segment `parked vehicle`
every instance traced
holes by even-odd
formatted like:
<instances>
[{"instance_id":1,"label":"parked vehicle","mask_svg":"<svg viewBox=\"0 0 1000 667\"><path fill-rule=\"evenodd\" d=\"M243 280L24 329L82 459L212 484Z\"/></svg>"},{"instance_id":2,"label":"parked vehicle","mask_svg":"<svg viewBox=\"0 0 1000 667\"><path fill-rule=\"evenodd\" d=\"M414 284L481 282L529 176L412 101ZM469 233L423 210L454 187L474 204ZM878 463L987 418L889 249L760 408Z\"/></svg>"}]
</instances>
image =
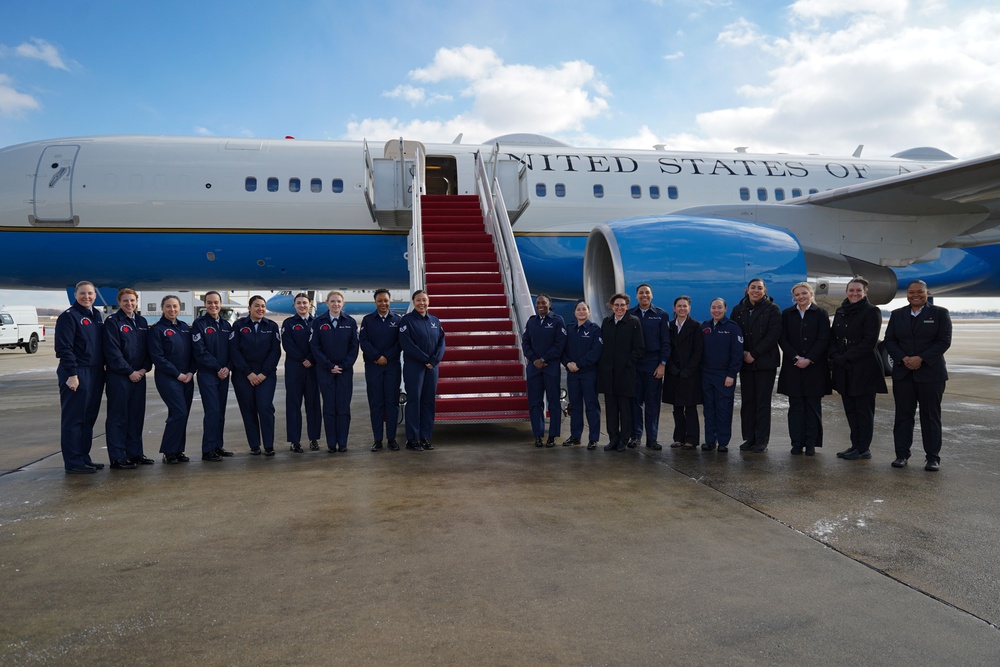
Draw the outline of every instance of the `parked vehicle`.
<instances>
[{"instance_id":1,"label":"parked vehicle","mask_svg":"<svg viewBox=\"0 0 1000 667\"><path fill-rule=\"evenodd\" d=\"M37 352L39 343L45 340L46 333L44 326L39 324L36 308L28 306L0 306L0 348L14 349L20 347L30 354Z\"/></svg>"}]
</instances>

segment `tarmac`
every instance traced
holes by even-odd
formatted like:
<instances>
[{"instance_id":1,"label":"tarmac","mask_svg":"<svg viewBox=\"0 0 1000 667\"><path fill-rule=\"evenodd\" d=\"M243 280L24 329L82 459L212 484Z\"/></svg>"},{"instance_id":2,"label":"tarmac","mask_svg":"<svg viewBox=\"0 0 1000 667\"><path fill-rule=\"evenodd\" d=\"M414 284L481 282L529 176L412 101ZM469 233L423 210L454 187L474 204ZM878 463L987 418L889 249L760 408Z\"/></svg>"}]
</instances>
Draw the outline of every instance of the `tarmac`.
<instances>
[{"instance_id":1,"label":"tarmac","mask_svg":"<svg viewBox=\"0 0 1000 667\"><path fill-rule=\"evenodd\" d=\"M349 452L291 454L283 444L273 458L249 456L235 399L229 398L225 446L238 454L218 464L200 461L201 409L197 393L188 432L191 463L65 476L59 449L59 406L51 337L36 355L0 350L0 664L5 665L843 665L996 665L1000 660L1000 514L996 512L1000 451L1000 322L956 320L955 344L946 356L951 374L944 400L942 472L924 472L919 444L907 469L892 469L892 396L879 396L873 460L846 462L833 455L846 447L847 425L837 395L824 400L825 445L815 457L789 456L784 397L775 395L771 445L765 454L713 452L639 449L617 454L578 447L534 448L528 424L437 425L434 452L372 452L362 369L357 367ZM149 382L144 451L155 459L166 411ZM95 430L93 460L107 463L102 415ZM276 404L279 442L284 439L284 396L280 383ZM660 441L670 441L672 417L661 412Z\"/></svg>"}]
</instances>

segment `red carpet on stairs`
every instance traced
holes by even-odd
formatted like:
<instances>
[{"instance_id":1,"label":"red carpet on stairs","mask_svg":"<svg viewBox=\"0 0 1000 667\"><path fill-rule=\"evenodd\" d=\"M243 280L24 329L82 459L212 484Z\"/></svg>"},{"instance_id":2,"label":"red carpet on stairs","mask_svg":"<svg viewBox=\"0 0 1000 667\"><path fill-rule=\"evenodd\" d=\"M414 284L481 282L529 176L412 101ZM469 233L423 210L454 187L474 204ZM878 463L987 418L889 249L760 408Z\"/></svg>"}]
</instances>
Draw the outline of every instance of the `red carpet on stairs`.
<instances>
[{"instance_id":1,"label":"red carpet on stairs","mask_svg":"<svg viewBox=\"0 0 1000 667\"><path fill-rule=\"evenodd\" d=\"M446 333L446 352L439 369L438 395L436 401L436 421L467 422L496 422L528 420L528 409L523 368L519 356L520 332L515 331L492 238L486 230L478 199L476 195L423 195L421 201L426 289L430 296L431 312L439 318Z\"/></svg>"}]
</instances>

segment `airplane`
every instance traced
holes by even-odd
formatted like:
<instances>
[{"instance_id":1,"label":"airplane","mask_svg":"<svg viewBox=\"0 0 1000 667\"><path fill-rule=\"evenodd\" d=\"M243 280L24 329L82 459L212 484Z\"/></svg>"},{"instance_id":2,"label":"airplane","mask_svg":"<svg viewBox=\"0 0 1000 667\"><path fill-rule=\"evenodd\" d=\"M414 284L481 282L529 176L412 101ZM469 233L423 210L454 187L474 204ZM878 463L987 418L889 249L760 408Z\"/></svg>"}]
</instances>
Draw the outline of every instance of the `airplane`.
<instances>
[{"instance_id":1,"label":"airplane","mask_svg":"<svg viewBox=\"0 0 1000 667\"><path fill-rule=\"evenodd\" d=\"M938 290L961 296L963 288L997 293L1000 198L1000 155L959 161L937 149L917 148L883 159L811 155L687 152L573 147L537 134L504 135L482 144L425 144L401 139L385 142L380 155L365 142L161 136L96 136L37 141L0 149L0 288L62 290L85 276L100 288L174 288L235 285L272 290L324 284L362 290L382 286L405 293L409 283L414 174L421 179L420 194L476 194L483 186L476 165L487 164L508 214L530 292L569 302L587 296L598 319L608 297L619 290L631 295L640 282L649 282L662 299L688 293L703 311L714 296L725 296L733 306L751 277L764 276L779 306L791 305L790 285L808 278L828 277L830 303L839 303L847 277L861 273L871 281L870 299L881 305L895 297L904 276L932 268Z\"/></svg>"},{"instance_id":2,"label":"airplane","mask_svg":"<svg viewBox=\"0 0 1000 667\"><path fill-rule=\"evenodd\" d=\"M295 294L305 293L311 300L313 304L313 313L317 318L329 311L324 298L329 290L319 289L300 289L298 290L281 290L266 300L267 311L272 313L290 315L295 314ZM345 302L341 311L358 319L374 310L373 289L361 290L351 290L341 289L345 297ZM390 309L396 312L406 312L408 305L405 297L401 300L396 298L391 302ZM403 294L402 290L397 294Z\"/></svg>"}]
</instances>

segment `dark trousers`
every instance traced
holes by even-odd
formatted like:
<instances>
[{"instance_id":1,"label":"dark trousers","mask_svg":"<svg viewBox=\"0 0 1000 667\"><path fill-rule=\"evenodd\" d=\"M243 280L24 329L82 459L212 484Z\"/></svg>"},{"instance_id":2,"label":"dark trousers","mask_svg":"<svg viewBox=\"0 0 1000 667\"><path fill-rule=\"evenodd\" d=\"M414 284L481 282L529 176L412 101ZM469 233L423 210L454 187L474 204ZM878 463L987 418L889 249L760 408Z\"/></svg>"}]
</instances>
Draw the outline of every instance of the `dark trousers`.
<instances>
[{"instance_id":1,"label":"dark trousers","mask_svg":"<svg viewBox=\"0 0 1000 667\"><path fill-rule=\"evenodd\" d=\"M344 451L347 447L351 418L350 406L353 394L353 372L344 372L337 374L318 370L317 375L320 393L322 398L322 412L328 450L338 448Z\"/></svg>"},{"instance_id":2,"label":"dark trousers","mask_svg":"<svg viewBox=\"0 0 1000 667\"><path fill-rule=\"evenodd\" d=\"M946 382L914 382L910 373L906 377L899 379L893 378L893 395L895 403L895 415L893 433L896 458L909 459L915 423L914 416L919 404L919 412L922 441L927 461L940 461L940 452L942 441L941 404Z\"/></svg>"},{"instance_id":3,"label":"dark trousers","mask_svg":"<svg viewBox=\"0 0 1000 667\"><path fill-rule=\"evenodd\" d=\"M673 434L673 441L696 445L699 443L700 429L697 406L673 406L674 429Z\"/></svg>"},{"instance_id":4,"label":"dark trousers","mask_svg":"<svg viewBox=\"0 0 1000 667\"><path fill-rule=\"evenodd\" d=\"M99 414L104 383L104 369L100 367L78 367L77 374L79 385L76 391L69 390L65 383L69 376L61 371L57 371L59 386L61 410L61 446L65 469L80 468L91 462L90 454L93 437L93 429Z\"/></svg>"},{"instance_id":5,"label":"dark trousers","mask_svg":"<svg viewBox=\"0 0 1000 667\"><path fill-rule=\"evenodd\" d=\"M556 364L551 364L543 370L536 369L529 363L527 374L527 395L529 406L529 412L533 435L537 437L545 437L545 405L547 401L550 416L549 421L549 436L558 437L561 432L560 377L560 367Z\"/></svg>"},{"instance_id":6,"label":"dark trousers","mask_svg":"<svg viewBox=\"0 0 1000 667\"><path fill-rule=\"evenodd\" d=\"M110 460L122 460L144 455L142 438L146 401L146 379L144 375L138 382L133 382L128 376L109 373L105 377L107 399L105 428L108 454Z\"/></svg>"},{"instance_id":7,"label":"dark trousers","mask_svg":"<svg viewBox=\"0 0 1000 667\"><path fill-rule=\"evenodd\" d=\"M608 432L610 443L620 447L624 447L632 432L632 397L606 393L605 398L606 426Z\"/></svg>"},{"instance_id":8,"label":"dark trousers","mask_svg":"<svg viewBox=\"0 0 1000 667\"><path fill-rule=\"evenodd\" d=\"M384 433L387 440L394 441L397 435L399 412L400 384L402 373L401 365L397 363L389 363L385 366L366 363L365 368L366 389L374 441L381 441Z\"/></svg>"},{"instance_id":9,"label":"dark trousers","mask_svg":"<svg viewBox=\"0 0 1000 667\"><path fill-rule=\"evenodd\" d=\"M436 389L438 380L438 367L429 368L418 362L405 362L403 368L404 385L407 395L407 402L405 406L406 429L406 437L408 442L416 442L420 440L431 440L435 414Z\"/></svg>"},{"instance_id":10,"label":"dark trousers","mask_svg":"<svg viewBox=\"0 0 1000 667\"><path fill-rule=\"evenodd\" d=\"M636 393L631 402L631 428L628 433L635 440L641 439L645 427L646 439L647 443L656 442L658 435L658 427L662 394L662 379L653 378L653 374L658 364L646 365L640 364L636 370Z\"/></svg>"},{"instance_id":11,"label":"dark trousers","mask_svg":"<svg viewBox=\"0 0 1000 667\"><path fill-rule=\"evenodd\" d=\"M570 422L570 437L579 440L582 436L585 414L589 430L589 442L597 442L600 438L600 425L601 411L596 388L596 371L585 371L567 374L567 385L569 402Z\"/></svg>"},{"instance_id":12,"label":"dark trousers","mask_svg":"<svg viewBox=\"0 0 1000 667\"><path fill-rule=\"evenodd\" d=\"M290 363L285 365L286 415L286 434L288 443L300 443L302 433L302 407L305 403L307 435L310 441L318 441L321 435L322 415L316 366L306 368L300 363Z\"/></svg>"},{"instance_id":13,"label":"dark trousers","mask_svg":"<svg viewBox=\"0 0 1000 667\"><path fill-rule=\"evenodd\" d=\"M842 395L842 402L850 430L851 448L861 452L869 451L874 431L874 419L876 403L876 395L874 393L857 396Z\"/></svg>"},{"instance_id":14,"label":"dark trousers","mask_svg":"<svg viewBox=\"0 0 1000 667\"><path fill-rule=\"evenodd\" d=\"M154 382L158 392L168 411L159 451L165 454L173 454L184 452L186 444L186 429L193 397L194 382L182 383L174 377L170 377L161 372L154 374Z\"/></svg>"},{"instance_id":15,"label":"dark trousers","mask_svg":"<svg viewBox=\"0 0 1000 667\"><path fill-rule=\"evenodd\" d=\"M822 406L821 397L805 396L789 396L788 423L789 435L792 447L822 447L823 439L822 416L821 412Z\"/></svg>"},{"instance_id":16,"label":"dark trousers","mask_svg":"<svg viewBox=\"0 0 1000 667\"><path fill-rule=\"evenodd\" d=\"M217 449L223 448L223 440L228 394L230 383L229 377L221 380L216 373L210 370L201 370L196 375L204 413L203 424L202 453L209 453Z\"/></svg>"},{"instance_id":17,"label":"dark trousers","mask_svg":"<svg viewBox=\"0 0 1000 667\"><path fill-rule=\"evenodd\" d=\"M705 442L709 444L716 444L728 447L732 434L732 423L735 393L735 383L729 387L725 386L726 371L720 370L702 369L703 408L705 427Z\"/></svg>"},{"instance_id":18,"label":"dark trousers","mask_svg":"<svg viewBox=\"0 0 1000 667\"><path fill-rule=\"evenodd\" d=\"M251 385L248 379L237 374L233 378L233 389L239 406L248 444L251 450L258 449L263 445L265 450L272 450L274 446L275 420L275 412L273 400L276 389L276 375L269 376L260 384L256 386Z\"/></svg>"},{"instance_id":19,"label":"dark trousers","mask_svg":"<svg viewBox=\"0 0 1000 667\"><path fill-rule=\"evenodd\" d=\"M741 406L741 426L743 439L752 445L765 446L769 443L771 424L771 403L774 381L777 373L776 369L740 372Z\"/></svg>"}]
</instances>

